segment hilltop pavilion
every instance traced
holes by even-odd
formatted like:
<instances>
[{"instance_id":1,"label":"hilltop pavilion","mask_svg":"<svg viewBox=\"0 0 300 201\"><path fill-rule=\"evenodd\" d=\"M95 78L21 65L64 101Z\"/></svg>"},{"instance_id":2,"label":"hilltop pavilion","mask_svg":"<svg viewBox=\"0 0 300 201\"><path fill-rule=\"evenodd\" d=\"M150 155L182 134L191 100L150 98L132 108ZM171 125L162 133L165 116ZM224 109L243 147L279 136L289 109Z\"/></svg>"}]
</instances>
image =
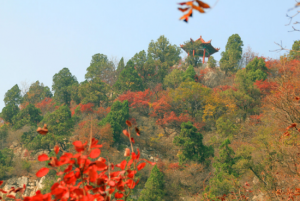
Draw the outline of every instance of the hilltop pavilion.
<instances>
[{"instance_id":1,"label":"hilltop pavilion","mask_svg":"<svg viewBox=\"0 0 300 201\"><path fill-rule=\"evenodd\" d=\"M209 57L208 58L213 54L219 51L221 49L219 48L214 48L211 44L211 40L210 40L206 42L202 39L202 36L200 36L200 38L195 41L192 39L190 39L190 42L180 46L184 51L188 53L188 55L192 54L194 56L199 56L203 57L203 63L205 63L205 57Z\"/></svg>"}]
</instances>

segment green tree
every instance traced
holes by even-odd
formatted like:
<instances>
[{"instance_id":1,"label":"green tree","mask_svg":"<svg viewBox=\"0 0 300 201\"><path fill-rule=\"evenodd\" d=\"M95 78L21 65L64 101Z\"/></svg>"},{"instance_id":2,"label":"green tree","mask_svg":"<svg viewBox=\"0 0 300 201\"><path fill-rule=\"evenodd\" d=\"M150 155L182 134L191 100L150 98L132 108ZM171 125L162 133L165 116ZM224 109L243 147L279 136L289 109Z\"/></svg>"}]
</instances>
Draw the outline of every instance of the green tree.
<instances>
[{"instance_id":1,"label":"green tree","mask_svg":"<svg viewBox=\"0 0 300 201\"><path fill-rule=\"evenodd\" d=\"M267 77L268 68L266 66L265 62L263 58L259 58L259 60L256 56L252 61L248 63L246 67L247 77L253 82L255 82L257 80L265 80Z\"/></svg>"},{"instance_id":2,"label":"green tree","mask_svg":"<svg viewBox=\"0 0 300 201\"><path fill-rule=\"evenodd\" d=\"M26 145L28 149L38 150L39 149L47 149L50 151L57 142L64 151L68 145L68 139L72 131L74 126L74 122L71 116L71 112L68 106L64 105L53 112L46 114L41 122L48 125L48 129L49 131L47 135L43 135L37 134L36 129L34 128L27 132L23 133L22 140Z\"/></svg>"},{"instance_id":3,"label":"green tree","mask_svg":"<svg viewBox=\"0 0 300 201\"><path fill-rule=\"evenodd\" d=\"M239 68L239 61L241 60L242 54L242 50L243 42L238 34L232 34L234 35L230 36L226 45L225 52L223 52L221 53L222 57L220 61L220 66L221 70L225 71L225 73L227 76L229 72L236 72Z\"/></svg>"},{"instance_id":4,"label":"green tree","mask_svg":"<svg viewBox=\"0 0 300 201\"><path fill-rule=\"evenodd\" d=\"M184 72L178 69L174 69L173 71L164 78L164 87L168 87L174 89L175 89L183 82Z\"/></svg>"},{"instance_id":5,"label":"green tree","mask_svg":"<svg viewBox=\"0 0 300 201\"><path fill-rule=\"evenodd\" d=\"M78 94L82 104L93 103L94 105L99 107L100 105L100 101L104 101L107 102L108 100L107 94L110 88L111 87L107 84L101 81L100 78L96 78L92 80L87 82L83 82L80 86L78 92Z\"/></svg>"},{"instance_id":6,"label":"green tree","mask_svg":"<svg viewBox=\"0 0 300 201\"><path fill-rule=\"evenodd\" d=\"M36 108L33 104L30 104L27 106L16 115L12 118L13 126L14 129L19 129L26 125L37 126L37 122L38 123L44 118L41 116L41 112L40 109Z\"/></svg>"},{"instance_id":7,"label":"green tree","mask_svg":"<svg viewBox=\"0 0 300 201\"><path fill-rule=\"evenodd\" d=\"M152 40L149 45L148 48L148 59L150 64L153 65L151 62L153 59L154 65L157 68L156 73L156 81L160 83L162 83L164 78L168 73L170 67L177 63L180 59L180 55L181 49L175 45L171 45L167 38L163 35L158 38L156 42Z\"/></svg>"},{"instance_id":8,"label":"green tree","mask_svg":"<svg viewBox=\"0 0 300 201\"><path fill-rule=\"evenodd\" d=\"M162 63L167 62L169 66L171 66L178 62L180 59L180 54L181 50L180 47L179 47L175 45L171 45L168 39L163 35L159 37L155 43L152 39L148 47L148 54L155 60L160 60Z\"/></svg>"},{"instance_id":9,"label":"green tree","mask_svg":"<svg viewBox=\"0 0 300 201\"><path fill-rule=\"evenodd\" d=\"M117 68L117 73L120 74L125 67L124 58L122 57L119 62Z\"/></svg>"},{"instance_id":10,"label":"green tree","mask_svg":"<svg viewBox=\"0 0 300 201\"><path fill-rule=\"evenodd\" d=\"M28 92L24 95L23 100L23 102L28 102L32 104L35 104L43 100L47 97L51 98L53 96L51 92L49 87L45 86L44 85L44 84L39 82L39 81L34 82L36 83L31 84L31 85Z\"/></svg>"},{"instance_id":11,"label":"green tree","mask_svg":"<svg viewBox=\"0 0 300 201\"><path fill-rule=\"evenodd\" d=\"M203 65L202 64L201 56L200 56L196 54L194 56L194 51L197 50L204 48L200 46L202 46L202 42L200 40L196 41L193 41L189 40L191 41L186 41L184 44L185 50L188 54L188 56L185 60L185 62L189 65L191 65L195 67L199 67Z\"/></svg>"},{"instance_id":12,"label":"green tree","mask_svg":"<svg viewBox=\"0 0 300 201\"><path fill-rule=\"evenodd\" d=\"M0 151L0 178L1 180L7 178L11 175L13 170L14 170L13 164L13 160L14 156L13 151L14 150L6 148L1 150Z\"/></svg>"},{"instance_id":13,"label":"green tree","mask_svg":"<svg viewBox=\"0 0 300 201\"><path fill-rule=\"evenodd\" d=\"M74 85L78 85L78 82L75 76L72 75L68 68L63 68L63 69L53 76L53 82L52 89L54 92L54 99L60 103L65 103L63 104L69 105L71 100L72 92L72 86Z\"/></svg>"},{"instance_id":14,"label":"green tree","mask_svg":"<svg viewBox=\"0 0 300 201\"><path fill-rule=\"evenodd\" d=\"M244 121L248 115L254 115L259 113L260 109L259 109L261 97L259 96L261 95L260 91L253 83L246 70L247 69L242 69L237 72L235 76L235 80L234 80L238 90L236 91L232 90L228 90L224 91L224 93L231 97L234 101L238 108L236 115L241 117Z\"/></svg>"},{"instance_id":15,"label":"green tree","mask_svg":"<svg viewBox=\"0 0 300 201\"><path fill-rule=\"evenodd\" d=\"M196 72L195 71L193 66L191 64L187 69L184 74L184 81L195 81Z\"/></svg>"},{"instance_id":16,"label":"green tree","mask_svg":"<svg viewBox=\"0 0 300 201\"><path fill-rule=\"evenodd\" d=\"M289 55L290 58L293 59L298 59L299 61L300 57L300 40L296 40L298 41L294 41L294 43L292 47L292 50L290 50Z\"/></svg>"},{"instance_id":17,"label":"green tree","mask_svg":"<svg viewBox=\"0 0 300 201\"><path fill-rule=\"evenodd\" d=\"M137 72L134 68L134 63L130 60L129 60L126 65L125 67L119 76L118 79L114 85L114 88L120 93L122 93L129 90L132 91L140 91L144 90L144 89L141 77L139 76Z\"/></svg>"},{"instance_id":18,"label":"green tree","mask_svg":"<svg viewBox=\"0 0 300 201\"><path fill-rule=\"evenodd\" d=\"M114 71L114 65L112 61L108 60L107 56L99 53L92 56L92 61L91 59L90 65L87 69L87 73L85 75L85 79L90 80L92 80L96 78L100 78L103 82L104 81L108 82L111 76Z\"/></svg>"},{"instance_id":19,"label":"green tree","mask_svg":"<svg viewBox=\"0 0 300 201\"><path fill-rule=\"evenodd\" d=\"M215 68L217 66L217 62L214 58L213 56L210 56L207 63L210 69L211 68Z\"/></svg>"},{"instance_id":20,"label":"green tree","mask_svg":"<svg viewBox=\"0 0 300 201\"><path fill-rule=\"evenodd\" d=\"M19 105L22 101L21 90L20 90L18 85L17 84L15 85L9 90L5 93L4 101L6 106L9 105Z\"/></svg>"},{"instance_id":21,"label":"green tree","mask_svg":"<svg viewBox=\"0 0 300 201\"><path fill-rule=\"evenodd\" d=\"M233 123L230 119L224 117L220 117L216 122L217 132L224 137L233 137L233 136L238 130L238 126Z\"/></svg>"},{"instance_id":22,"label":"green tree","mask_svg":"<svg viewBox=\"0 0 300 201\"><path fill-rule=\"evenodd\" d=\"M6 122L13 123L12 120L14 116L18 114L20 110L18 106L14 104L9 104L3 108L1 114L1 116Z\"/></svg>"},{"instance_id":23,"label":"green tree","mask_svg":"<svg viewBox=\"0 0 300 201\"><path fill-rule=\"evenodd\" d=\"M202 118L204 108L206 100L207 100L212 90L208 88L197 82L192 81L189 82L182 82L179 87L173 90L170 90L169 95L172 99L172 106L175 111L179 114L181 113L185 113L187 111L190 116L199 120L203 119Z\"/></svg>"},{"instance_id":24,"label":"green tree","mask_svg":"<svg viewBox=\"0 0 300 201\"><path fill-rule=\"evenodd\" d=\"M213 165L214 169L215 167L214 177L210 179L209 184L209 185L206 189L207 193L208 191L208 196L213 199L217 196L230 193L234 188L234 184L235 178L239 176L239 173L235 170L234 166L238 160L238 159L235 155L233 149L228 146L231 143L229 139L226 139L221 145L219 148L219 157L215 157L215 158Z\"/></svg>"},{"instance_id":25,"label":"green tree","mask_svg":"<svg viewBox=\"0 0 300 201\"><path fill-rule=\"evenodd\" d=\"M1 126L0 129L0 134L1 146L1 150L3 147L3 143L7 141L6 140L8 135L8 126L5 124Z\"/></svg>"},{"instance_id":26,"label":"green tree","mask_svg":"<svg viewBox=\"0 0 300 201\"><path fill-rule=\"evenodd\" d=\"M179 156L179 163L182 164L188 161L188 160L195 161L201 163L205 162L208 158L214 156L214 151L212 146L205 146L202 141L203 139L203 135L198 132L197 131L196 126L195 128L191 122L184 123L184 121L181 125L181 131L179 135L174 138L173 143L177 146L181 147L181 150Z\"/></svg>"},{"instance_id":27,"label":"green tree","mask_svg":"<svg viewBox=\"0 0 300 201\"><path fill-rule=\"evenodd\" d=\"M129 118L129 107L128 102L127 100L123 102L123 103L119 101L115 101L111 107L111 110L106 117L99 122L99 125L102 126L106 125L108 122L113 130L114 143L115 142L119 142L120 138L120 134L122 133L122 129L126 128L126 123L125 123Z\"/></svg>"},{"instance_id":28,"label":"green tree","mask_svg":"<svg viewBox=\"0 0 300 201\"><path fill-rule=\"evenodd\" d=\"M143 190L142 190L138 199L138 201L164 201L164 194L165 196L164 187L164 176L162 172L160 172L160 171L156 165L155 165L152 170L150 175L147 181Z\"/></svg>"},{"instance_id":29,"label":"green tree","mask_svg":"<svg viewBox=\"0 0 300 201\"><path fill-rule=\"evenodd\" d=\"M148 83L151 79L151 78L155 73L155 65L153 59L148 57L145 51L144 50L137 53L135 54L131 60L134 64L134 66L138 73L142 79L144 83Z\"/></svg>"}]
</instances>

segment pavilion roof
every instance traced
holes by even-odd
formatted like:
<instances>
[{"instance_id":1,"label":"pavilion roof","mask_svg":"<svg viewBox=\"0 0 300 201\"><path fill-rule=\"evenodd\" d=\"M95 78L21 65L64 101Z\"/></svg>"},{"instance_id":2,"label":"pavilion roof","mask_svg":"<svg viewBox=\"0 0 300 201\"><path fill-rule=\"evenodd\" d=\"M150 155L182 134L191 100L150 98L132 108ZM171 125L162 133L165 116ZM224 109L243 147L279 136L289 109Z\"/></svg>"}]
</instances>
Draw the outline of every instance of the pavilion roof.
<instances>
[{"instance_id":1,"label":"pavilion roof","mask_svg":"<svg viewBox=\"0 0 300 201\"><path fill-rule=\"evenodd\" d=\"M220 49L221 48L216 48L211 45L211 40L207 41L207 42L203 40L202 36L200 36L200 38L195 41L192 39L189 40L193 43L197 41L201 41L201 47L199 49L195 49L195 55L202 56L203 56L204 50L205 48L206 52L205 50L205 56L207 57L219 51ZM186 47L185 49L185 45L180 45L181 48L187 52Z\"/></svg>"}]
</instances>

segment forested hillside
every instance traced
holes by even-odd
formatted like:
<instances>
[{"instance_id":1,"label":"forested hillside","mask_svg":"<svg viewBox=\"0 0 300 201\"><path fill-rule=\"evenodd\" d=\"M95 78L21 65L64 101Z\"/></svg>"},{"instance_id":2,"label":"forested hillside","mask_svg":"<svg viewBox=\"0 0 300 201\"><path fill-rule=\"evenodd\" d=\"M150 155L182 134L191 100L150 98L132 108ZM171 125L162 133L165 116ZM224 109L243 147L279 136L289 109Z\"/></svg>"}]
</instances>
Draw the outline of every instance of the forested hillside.
<instances>
[{"instance_id":1,"label":"forested hillside","mask_svg":"<svg viewBox=\"0 0 300 201\"><path fill-rule=\"evenodd\" d=\"M40 175L35 173L45 166L51 169L42 182L41 193L45 194L55 190L53 186L64 172L56 173L51 168L56 167L50 157L63 157L66 152L74 153L74 147L80 153L93 143L90 138L91 134L102 145L100 159L97 151L88 156L99 161L106 157L107 164L119 164L125 158L129 162L132 149L141 151L141 157L147 159L151 165L138 165L139 172L130 171L126 173L140 179L134 188L129 188L130 195L125 200L149 201L204 200L280 200L297 199L300 194L300 134L300 79L300 41L295 41L291 51L279 59L265 58L245 47L242 38L237 34L233 34L228 39L226 47L222 47L222 57L218 63L211 55L207 63L202 64L202 58L191 55L181 59L181 49L178 45L170 43L166 36L162 36L150 42L147 51L143 50L137 53L128 62L121 58L118 63L109 60L105 53L94 54L86 70L85 81L79 83L77 79L66 66L53 76L53 86L44 86L43 80L38 80L25 89L17 84L7 91L4 98L5 106L1 111L0 128L0 180L7 181L12 178L24 176L36 180ZM45 135L37 132L38 127L43 128L45 123L49 132ZM120 200L122 196L115 192L114 196ZM132 140L126 129L131 130ZM93 182L91 175L88 183ZM21 90L25 91L22 96Z\"/></svg>"}]
</instances>

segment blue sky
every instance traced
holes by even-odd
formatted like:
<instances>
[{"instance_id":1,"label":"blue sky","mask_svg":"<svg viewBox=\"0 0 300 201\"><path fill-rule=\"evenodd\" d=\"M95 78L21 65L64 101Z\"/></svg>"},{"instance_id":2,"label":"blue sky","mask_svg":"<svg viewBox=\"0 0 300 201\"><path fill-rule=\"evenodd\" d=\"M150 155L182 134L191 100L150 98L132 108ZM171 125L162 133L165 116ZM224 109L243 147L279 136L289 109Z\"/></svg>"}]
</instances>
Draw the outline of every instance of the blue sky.
<instances>
[{"instance_id":1,"label":"blue sky","mask_svg":"<svg viewBox=\"0 0 300 201\"><path fill-rule=\"evenodd\" d=\"M286 16L287 10L295 4L295 0L219 0L215 7L204 14L195 13L188 24L178 20L181 14L177 9L179 0L150 0L146 1L134 0L105 1L101 0L42 0L2 0L0 6L0 112L4 106L4 93L16 84L20 85L25 81L30 84L38 80L51 88L53 75L64 67L68 67L73 75L80 81L84 81L84 76L91 60L92 55L98 53L106 54L110 58L119 58L124 57L127 61L136 53L142 50L147 50L149 42L156 39L161 35L165 35L172 44L179 45L191 38L197 39L201 34L205 41L212 39L212 45L222 49L213 56L219 61L220 54L224 49L229 36L236 33L240 35L244 43L244 48L250 46L253 51L268 57L277 58L286 52L274 53L269 50L279 49L273 42L282 42L286 48L290 48L295 40L299 40L299 32L288 32L292 26L285 26L289 21ZM210 5L214 5L217 0L206 0Z\"/></svg>"}]
</instances>

